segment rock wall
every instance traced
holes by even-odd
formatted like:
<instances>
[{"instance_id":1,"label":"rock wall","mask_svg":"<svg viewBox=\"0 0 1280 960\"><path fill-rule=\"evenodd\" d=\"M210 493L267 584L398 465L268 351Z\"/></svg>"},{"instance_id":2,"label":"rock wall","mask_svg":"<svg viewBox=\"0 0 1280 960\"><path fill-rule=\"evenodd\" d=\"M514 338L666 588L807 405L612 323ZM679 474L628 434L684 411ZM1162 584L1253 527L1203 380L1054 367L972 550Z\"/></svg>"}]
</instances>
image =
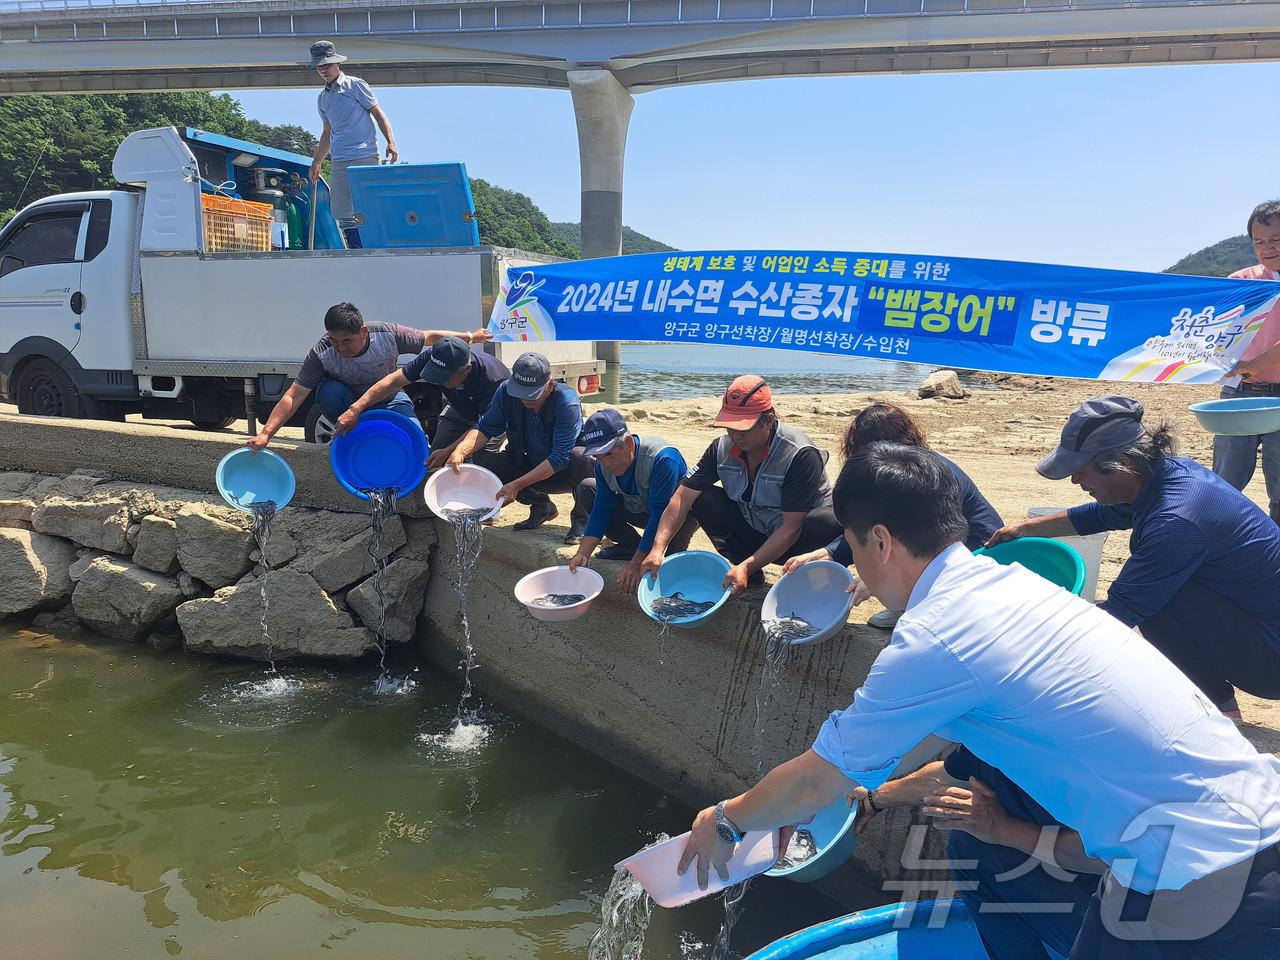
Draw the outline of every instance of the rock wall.
<instances>
[{"instance_id":1,"label":"rock wall","mask_svg":"<svg viewBox=\"0 0 1280 960\"><path fill-rule=\"evenodd\" d=\"M210 495L182 489L115 480L105 473L81 470L64 477L17 471L0 472L0 617L35 617L42 625L83 626L98 634L168 649L180 643L197 652L260 659L269 655L260 624L262 581L266 578L271 655L277 660L304 658L354 659L375 648L378 611L372 578L375 562L368 514L289 506L274 519L266 548L267 568L251 535L250 518ZM380 554L388 559L385 583L387 639L404 644L414 635L422 609L436 537L432 520L394 516L385 525Z\"/></svg>"}]
</instances>

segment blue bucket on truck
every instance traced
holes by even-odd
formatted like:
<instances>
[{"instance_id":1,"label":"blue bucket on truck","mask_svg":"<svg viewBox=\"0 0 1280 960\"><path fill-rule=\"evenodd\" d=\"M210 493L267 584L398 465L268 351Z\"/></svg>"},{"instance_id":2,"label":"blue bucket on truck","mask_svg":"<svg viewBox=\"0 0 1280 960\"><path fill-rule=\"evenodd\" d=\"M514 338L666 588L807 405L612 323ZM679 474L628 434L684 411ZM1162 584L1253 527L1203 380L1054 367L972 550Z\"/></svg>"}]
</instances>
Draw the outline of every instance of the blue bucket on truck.
<instances>
[{"instance_id":1,"label":"blue bucket on truck","mask_svg":"<svg viewBox=\"0 0 1280 960\"><path fill-rule=\"evenodd\" d=\"M713 606L698 615L669 621L673 626L690 629L704 623L717 613L731 594L723 585L724 578L730 568L730 563L718 554L707 551L685 551L665 558L656 575L649 575L642 578L637 589L637 599L642 609L651 619L662 622L651 608L651 602L659 597L670 596L678 592L686 599L696 602L712 602Z\"/></svg>"},{"instance_id":2,"label":"blue bucket on truck","mask_svg":"<svg viewBox=\"0 0 1280 960\"><path fill-rule=\"evenodd\" d=\"M293 471L282 457L268 450L254 454L248 447L241 447L225 455L218 464L215 473L215 481L219 492L229 505L250 514L252 504L273 501L277 510L282 509L291 501L296 489L296 479Z\"/></svg>"},{"instance_id":3,"label":"blue bucket on truck","mask_svg":"<svg viewBox=\"0 0 1280 960\"><path fill-rule=\"evenodd\" d=\"M399 498L417 489L425 475L429 444L423 431L416 421L396 412L384 409L376 409L365 412L351 431L335 438L330 445L330 460L333 473L343 487L358 497L369 499L364 490L395 489Z\"/></svg>"}]
</instances>

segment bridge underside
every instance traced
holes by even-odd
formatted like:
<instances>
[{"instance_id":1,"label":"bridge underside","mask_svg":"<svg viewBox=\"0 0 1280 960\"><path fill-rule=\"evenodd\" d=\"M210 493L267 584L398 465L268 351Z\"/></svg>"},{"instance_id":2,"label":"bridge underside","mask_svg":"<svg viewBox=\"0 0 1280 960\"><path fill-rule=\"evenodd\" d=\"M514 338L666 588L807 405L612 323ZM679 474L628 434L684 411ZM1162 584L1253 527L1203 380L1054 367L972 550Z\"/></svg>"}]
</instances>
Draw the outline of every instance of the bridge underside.
<instances>
[{"instance_id":1,"label":"bridge underside","mask_svg":"<svg viewBox=\"0 0 1280 960\"><path fill-rule=\"evenodd\" d=\"M346 2L340 8L319 8L327 0L274 0L268 3L195 3L50 9L40 0L41 10L0 11L0 94L256 88L311 86L315 78L299 63L311 39L335 37L357 73L376 86L496 84L569 89L570 70L606 68L632 93L674 85L772 77L1280 60L1280 3L1142 3L1123 6L1023 6L977 10L976 3L1007 5L1014 0L876 0L908 6L912 13L878 12L871 0L599 0L589 3L445 2L428 7ZM673 21L645 22L633 18L642 5L668 4ZM536 23L511 23L517 12ZM837 3L845 15L823 13Z\"/></svg>"}]
</instances>

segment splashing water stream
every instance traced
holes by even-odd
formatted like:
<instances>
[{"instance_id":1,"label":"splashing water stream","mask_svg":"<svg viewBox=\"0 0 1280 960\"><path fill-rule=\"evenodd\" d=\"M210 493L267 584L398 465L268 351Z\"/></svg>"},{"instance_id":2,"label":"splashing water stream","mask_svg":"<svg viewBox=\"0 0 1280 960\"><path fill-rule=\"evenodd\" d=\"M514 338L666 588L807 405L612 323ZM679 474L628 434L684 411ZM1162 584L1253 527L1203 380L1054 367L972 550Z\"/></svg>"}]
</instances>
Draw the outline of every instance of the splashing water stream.
<instances>
[{"instance_id":1,"label":"splashing water stream","mask_svg":"<svg viewBox=\"0 0 1280 960\"><path fill-rule=\"evenodd\" d=\"M260 623L263 639L266 649L270 673L275 674L277 670L274 660L273 642L268 626L269 602L267 584L267 578L270 568L267 552L271 522L277 512L277 505L272 499L249 504L249 509L252 515L252 533L258 548L260 569L258 573L260 585L261 608Z\"/></svg>"},{"instance_id":2,"label":"splashing water stream","mask_svg":"<svg viewBox=\"0 0 1280 960\"><path fill-rule=\"evenodd\" d=\"M617 869L601 904L601 925L588 943L587 960L636 960L640 957L650 920L653 902L639 882L625 869ZM669 838L663 833L656 843Z\"/></svg>"},{"instance_id":3,"label":"splashing water stream","mask_svg":"<svg viewBox=\"0 0 1280 960\"><path fill-rule=\"evenodd\" d=\"M814 632L813 627L804 620L794 616L763 620L762 627L764 638L764 660L755 699L755 719L753 743L753 756L757 777L763 772L763 738L767 713L782 670L789 657L792 644L811 636Z\"/></svg>"},{"instance_id":4,"label":"splashing water stream","mask_svg":"<svg viewBox=\"0 0 1280 960\"><path fill-rule=\"evenodd\" d=\"M390 692L402 686L388 676L386 670L387 637L386 632L386 601L384 591L384 577L387 563L382 548L383 532L387 518L396 513L396 490L392 488L362 490L371 503L371 537L368 552L373 561L373 587L378 607L378 622L375 629L375 635L380 656L379 665L379 676L375 684L377 692Z\"/></svg>"},{"instance_id":5,"label":"splashing water stream","mask_svg":"<svg viewBox=\"0 0 1280 960\"><path fill-rule=\"evenodd\" d=\"M668 596L655 597L650 603L650 608L660 623L659 644L659 665L665 664L665 648L673 622L697 616L714 606L714 601L694 601L686 598L678 591Z\"/></svg>"}]
</instances>

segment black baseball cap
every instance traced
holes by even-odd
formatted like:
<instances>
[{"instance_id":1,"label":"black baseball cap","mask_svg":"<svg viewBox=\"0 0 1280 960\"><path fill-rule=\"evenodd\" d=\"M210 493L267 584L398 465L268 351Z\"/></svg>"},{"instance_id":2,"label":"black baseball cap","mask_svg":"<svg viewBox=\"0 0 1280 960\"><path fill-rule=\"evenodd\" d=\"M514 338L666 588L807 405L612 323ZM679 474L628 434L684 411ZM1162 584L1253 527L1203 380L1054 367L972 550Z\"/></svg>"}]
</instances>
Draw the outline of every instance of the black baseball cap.
<instances>
[{"instance_id":1,"label":"black baseball cap","mask_svg":"<svg viewBox=\"0 0 1280 960\"><path fill-rule=\"evenodd\" d=\"M1087 399L1072 413L1063 429L1059 445L1036 466L1037 472L1049 479L1065 479L1102 453L1127 449L1148 433L1142 423L1144 409L1141 401L1118 395L1103 395Z\"/></svg>"},{"instance_id":2,"label":"black baseball cap","mask_svg":"<svg viewBox=\"0 0 1280 960\"><path fill-rule=\"evenodd\" d=\"M426 361L422 366L419 379L433 385L440 386L469 364L471 357L470 346L458 337L450 336L439 340L429 349Z\"/></svg>"},{"instance_id":3,"label":"black baseball cap","mask_svg":"<svg viewBox=\"0 0 1280 960\"><path fill-rule=\"evenodd\" d=\"M535 352L526 352L518 357L511 368L511 375L506 384L507 394L519 400L534 400L539 397L552 376L549 360L544 356Z\"/></svg>"},{"instance_id":4,"label":"black baseball cap","mask_svg":"<svg viewBox=\"0 0 1280 960\"><path fill-rule=\"evenodd\" d=\"M585 422L582 438L586 456L595 457L609 453L618 441L629 433L625 420L617 410L607 408L594 412Z\"/></svg>"}]
</instances>

